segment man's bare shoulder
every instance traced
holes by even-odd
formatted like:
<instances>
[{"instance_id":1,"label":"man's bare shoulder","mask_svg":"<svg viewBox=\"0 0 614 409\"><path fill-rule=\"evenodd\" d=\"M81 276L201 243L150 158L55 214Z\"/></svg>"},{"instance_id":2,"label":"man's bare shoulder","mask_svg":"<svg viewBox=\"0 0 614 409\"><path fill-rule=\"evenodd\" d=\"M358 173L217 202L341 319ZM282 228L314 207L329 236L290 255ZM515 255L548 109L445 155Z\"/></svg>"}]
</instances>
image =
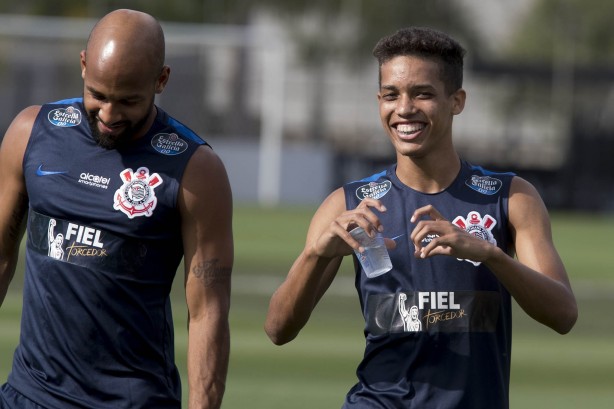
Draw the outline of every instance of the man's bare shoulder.
<instances>
[{"instance_id":1,"label":"man's bare shoulder","mask_svg":"<svg viewBox=\"0 0 614 409\"><path fill-rule=\"evenodd\" d=\"M225 167L219 155L208 145L200 145L195 151L188 163L188 166L186 170L186 177L194 176L199 179L203 177L217 176L226 175Z\"/></svg>"},{"instance_id":2,"label":"man's bare shoulder","mask_svg":"<svg viewBox=\"0 0 614 409\"><path fill-rule=\"evenodd\" d=\"M25 108L16 115L11 125L22 126L32 126L37 116L40 111L41 107L40 105L33 105Z\"/></svg>"},{"instance_id":3,"label":"man's bare shoulder","mask_svg":"<svg viewBox=\"0 0 614 409\"><path fill-rule=\"evenodd\" d=\"M540 194L533 184L521 177L515 176L512 180L509 196L509 218L511 226L516 230L523 228L528 228L540 226L549 228L549 215L545 204Z\"/></svg>"},{"instance_id":4,"label":"man's bare shoulder","mask_svg":"<svg viewBox=\"0 0 614 409\"><path fill-rule=\"evenodd\" d=\"M11 142L11 145L18 144L16 145L21 145L28 140L35 121L38 114L40 112L41 106L37 105L33 105L26 108L17 114L11 123L4 136L3 141Z\"/></svg>"},{"instance_id":5,"label":"man's bare shoulder","mask_svg":"<svg viewBox=\"0 0 614 409\"><path fill-rule=\"evenodd\" d=\"M18 160L23 157L27 145L32 131L33 126L37 116L40 111L41 106L31 106L24 109L16 115L3 137L1 147L3 159L9 161Z\"/></svg>"}]
</instances>

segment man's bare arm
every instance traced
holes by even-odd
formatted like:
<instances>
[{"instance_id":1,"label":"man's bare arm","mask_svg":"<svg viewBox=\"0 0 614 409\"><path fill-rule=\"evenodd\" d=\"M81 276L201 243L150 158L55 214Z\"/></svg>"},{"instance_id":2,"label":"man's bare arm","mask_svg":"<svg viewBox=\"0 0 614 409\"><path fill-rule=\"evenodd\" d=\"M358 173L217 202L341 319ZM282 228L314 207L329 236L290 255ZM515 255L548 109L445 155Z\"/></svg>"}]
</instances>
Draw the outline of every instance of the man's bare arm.
<instances>
[{"instance_id":1,"label":"man's bare arm","mask_svg":"<svg viewBox=\"0 0 614 409\"><path fill-rule=\"evenodd\" d=\"M0 306L2 303L15 272L20 243L25 231L26 217L29 204L23 174L23 159L34 121L40 109L37 105L25 109L13 120L4 137L0 149L0 203Z\"/></svg>"}]
</instances>

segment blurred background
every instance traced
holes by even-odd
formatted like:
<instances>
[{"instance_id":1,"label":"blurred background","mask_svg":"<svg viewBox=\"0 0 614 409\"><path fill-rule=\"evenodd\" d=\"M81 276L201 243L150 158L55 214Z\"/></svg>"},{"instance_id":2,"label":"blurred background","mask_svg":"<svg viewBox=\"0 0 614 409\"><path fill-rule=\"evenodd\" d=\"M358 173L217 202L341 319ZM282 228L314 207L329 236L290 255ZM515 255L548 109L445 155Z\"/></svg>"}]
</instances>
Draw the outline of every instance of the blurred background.
<instances>
[{"instance_id":1,"label":"blurred background","mask_svg":"<svg viewBox=\"0 0 614 409\"><path fill-rule=\"evenodd\" d=\"M164 23L168 43L167 60L172 69L171 82L157 102L209 141L227 163L236 201L274 205L282 203L318 204L331 190L344 182L378 171L395 158L380 124L376 105L377 65L370 52L378 39L406 25L426 25L446 31L459 40L467 49L465 89L469 92L466 111L455 119L455 141L464 158L490 168L516 171L536 185L551 209L576 209L603 212L614 211L614 183L607 166L614 151L614 26L610 23L614 3L597 0L518 0L511 2L468 0L309 0L175 0L171 2L154 0L54 0L0 1L0 19L0 127L6 128L15 114L27 105L82 95L78 55L95 20L112 9L126 7L150 12Z\"/></svg>"},{"instance_id":2,"label":"blurred background","mask_svg":"<svg viewBox=\"0 0 614 409\"><path fill-rule=\"evenodd\" d=\"M464 88L469 93L465 111L454 119L454 140L463 158L494 170L514 171L537 186L551 212L555 242L568 269L580 307L580 318L572 333L562 338L529 319L516 305L511 394L512 408L611 408L614 401L614 289L614 178L610 165L614 151L614 2L595 0L232 0L19 0L0 0L0 129L4 130L23 107L82 95L79 54L95 21L114 8L132 8L148 12L162 21L167 41L167 62L172 68L170 83L156 102L207 140L226 162L235 201L235 269L233 273L232 342L231 364L224 408L338 408L355 379L354 371L364 348L360 311L353 283L351 260L344 260L343 268L300 336L288 346L274 347L261 330L269 298L301 250L309 220L316 206L337 186L382 170L396 158L380 123L377 108L377 63L370 53L378 39L408 25L429 26L448 32L467 48ZM18 338L23 265L19 266L0 314L0 383L5 381ZM178 364L185 382L186 325L181 271L173 290Z\"/></svg>"}]
</instances>

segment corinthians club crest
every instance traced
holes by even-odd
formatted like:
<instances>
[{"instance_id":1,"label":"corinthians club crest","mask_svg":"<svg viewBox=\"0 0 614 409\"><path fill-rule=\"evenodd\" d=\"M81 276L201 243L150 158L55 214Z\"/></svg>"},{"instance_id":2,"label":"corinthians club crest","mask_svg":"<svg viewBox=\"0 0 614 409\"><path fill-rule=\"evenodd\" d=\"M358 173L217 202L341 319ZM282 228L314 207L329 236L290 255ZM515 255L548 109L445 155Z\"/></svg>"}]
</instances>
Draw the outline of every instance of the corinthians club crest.
<instances>
[{"instance_id":1,"label":"corinthians club crest","mask_svg":"<svg viewBox=\"0 0 614 409\"><path fill-rule=\"evenodd\" d=\"M477 211L470 211L468 214L466 219L461 216L456 217L453 221L453 223L473 235L489 242L494 245L498 244L492 233L492 230L497 223L496 219L487 214L483 217ZM465 260L477 266L482 263L469 260Z\"/></svg>"},{"instance_id":2,"label":"corinthians club crest","mask_svg":"<svg viewBox=\"0 0 614 409\"><path fill-rule=\"evenodd\" d=\"M150 217L157 204L157 199L154 192L154 188L158 186L163 182L160 176L156 173L150 175L148 167L139 167L135 173L130 167L119 173L124 183L115 193L114 198L114 209L119 210L126 214L131 219L137 216L143 216Z\"/></svg>"}]
</instances>

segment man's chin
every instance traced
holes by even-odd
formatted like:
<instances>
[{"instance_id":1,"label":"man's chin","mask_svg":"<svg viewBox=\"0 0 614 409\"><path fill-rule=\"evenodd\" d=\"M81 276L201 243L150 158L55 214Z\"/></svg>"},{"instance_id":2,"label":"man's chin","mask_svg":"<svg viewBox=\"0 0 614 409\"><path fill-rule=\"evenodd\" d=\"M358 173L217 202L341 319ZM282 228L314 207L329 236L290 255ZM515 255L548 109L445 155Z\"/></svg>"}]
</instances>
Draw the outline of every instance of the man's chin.
<instances>
[{"instance_id":1,"label":"man's chin","mask_svg":"<svg viewBox=\"0 0 614 409\"><path fill-rule=\"evenodd\" d=\"M97 145L106 149L115 149L118 145L121 135L117 134L115 135L101 131L98 127L97 121L93 120L92 117L88 117L88 121L91 133L92 136Z\"/></svg>"},{"instance_id":2,"label":"man's chin","mask_svg":"<svg viewBox=\"0 0 614 409\"><path fill-rule=\"evenodd\" d=\"M96 144L106 149L115 149L122 145L122 138L119 136L114 136L106 134L100 134L100 133L95 136Z\"/></svg>"}]
</instances>

